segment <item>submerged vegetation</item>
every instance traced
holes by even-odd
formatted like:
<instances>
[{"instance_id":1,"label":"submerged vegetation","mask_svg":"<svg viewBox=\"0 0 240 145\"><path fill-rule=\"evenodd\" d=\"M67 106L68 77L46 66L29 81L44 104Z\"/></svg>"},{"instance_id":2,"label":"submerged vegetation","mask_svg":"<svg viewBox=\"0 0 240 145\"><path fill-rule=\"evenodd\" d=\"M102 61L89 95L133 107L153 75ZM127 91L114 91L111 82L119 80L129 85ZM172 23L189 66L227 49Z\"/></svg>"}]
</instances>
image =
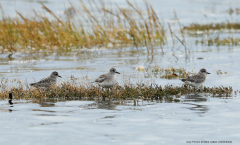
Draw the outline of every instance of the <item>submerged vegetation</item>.
<instances>
[{"instance_id":1,"label":"submerged vegetation","mask_svg":"<svg viewBox=\"0 0 240 145\"><path fill-rule=\"evenodd\" d=\"M45 5L41 4L43 9L47 11L55 20L50 20L50 18L44 17L34 11L34 18L29 19L18 12L16 13L21 17L19 18L11 19L5 16L3 8L2 8L2 20L0 20L0 52L9 52L13 53L17 51L23 51L34 52L52 50L50 51L57 50L66 52L75 49L98 47L108 47L132 45L139 46L147 46L149 54L151 52L151 48L155 45L165 45L166 41L165 31L161 22L150 4L146 2L146 14L143 15L143 11L128 1L127 0L128 9L117 6L115 7L107 7L103 1L100 6L93 1L86 4L80 0L81 6L79 9L72 6L72 11L78 18L77 22L73 22L69 19L68 21L62 21L48 8ZM90 4L90 8L86 6Z\"/></svg>"},{"instance_id":2,"label":"submerged vegetation","mask_svg":"<svg viewBox=\"0 0 240 145\"><path fill-rule=\"evenodd\" d=\"M145 78L151 78L155 77L156 78L173 79L185 78L191 74L190 72L185 72L187 71L183 68L175 68L173 67L163 68L158 65L156 65L150 68L145 68L142 66L140 66L134 69L137 71L146 73L145 74Z\"/></svg>"},{"instance_id":3,"label":"submerged vegetation","mask_svg":"<svg viewBox=\"0 0 240 145\"><path fill-rule=\"evenodd\" d=\"M200 40L196 40L196 44L199 44L211 46L213 45L220 46L226 45L239 46L240 44L240 39L238 38L234 38L234 30L240 30L240 23L236 23L228 22L227 23L224 22L220 23L202 24L193 23L195 24L190 24L190 26L187 26L182 29L186 31L191 35L202 34L206 33L208 37L209 37L209 34L213 34L216 32L218 32L218 37L214 38L208 38L207 39L203 37L203 39L199 41ZM222 33L217 31L227 32L224 30L228 30L228 34L229 33L227 38L224 37L226 36L220 38L220 34Z\"/></svg>"},{"instance_id":4,"label":"submerged vegetation","mask_svg":"<svg viewBox=\"0 0 240 145\"><path fill-rule=\"evenodd\" d=\"M199 43L203 45L206 45L210 46L214 45L218 46L223 45L228 45L239 46L240 44L240 40L239 38L235 38L235 39L230 37L221 39L218 37L214 39L210 38L206 40L202 40L200 41L196 40L196 44L200 44Z\"/></svg>"},{"instance_id":5,"label":"submerged vegetation","mask_svg":"<svg viewBox=\"0 0 240 145\"><path fill-rule=\"evenodd\" d=\"M228 30L232 29L239 30L240 28L240 23L236 23L226 22L228 23L223 22L221 23L216 23L206 24L202 24L194 23L189 25L191 26L186 26L182 29L184 30L191 31L202 31L217 30L230 29Z\"/></svg>"},{"instance_id":6,"label":"submerged vegetation","mask_svg":"<svg viewBox=\"0 0 240 145\"><path fill-rule=\"evenodd\" d=\"M185 78L190 75L190 72L185 72L187 71L183 68L178 68L178 69L173 67L163 68L159 67L161 66L155 65L154 67L150 69L146 69L147 75L146 73L145 78L149 78L154 77L159 78L170 79L174 79Z\"/></svg>"}]
</instances>

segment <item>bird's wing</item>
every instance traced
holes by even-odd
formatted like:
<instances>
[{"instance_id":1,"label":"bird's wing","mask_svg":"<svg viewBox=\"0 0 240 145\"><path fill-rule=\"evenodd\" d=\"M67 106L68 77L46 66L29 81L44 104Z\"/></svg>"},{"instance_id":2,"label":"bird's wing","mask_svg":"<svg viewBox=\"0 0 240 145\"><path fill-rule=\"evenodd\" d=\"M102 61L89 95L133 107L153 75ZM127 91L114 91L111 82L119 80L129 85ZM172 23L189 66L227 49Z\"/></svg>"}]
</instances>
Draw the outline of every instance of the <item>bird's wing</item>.
<instances>
[{"instance_id":1,"label":"bird's wing","mask_svg":"<svg viewBox=\"0 0 240 145\"><path fill-rule=\"evenodd\" d=\"M197 78L197 75L193 75L191 76L190 76L188 80L191 82L195 82Z\"/></svg>"},{"instance_id":2,"label":"bird's wing","mask_svg":"<svg viewBox=\"0 0 240 145\"><path fill-rule=\"evenodd\" d=\"M50 81L49 77L47 77L42 79L38 82L36 82L40 84L43 83L50 83Z\"/></svg>"},{"instance_id":3,"label":"bird's wing","mask_svg":"<svg viewBox=\"0 0 240 145\"><path fill-rule=\"evenodd\" d=\"M48 77L41 79L40 81L35 83L31 83L30 86L39 87L47 87L51 85L52 83L51 84L51 79Z\"/></svg>"},{"instance_id":4,"label":"bird's wing","mask_svg":"<svg viewBox=\"0 0 240 145\"><path fill-rule=\"evenodd\" d=\"M194 82L197 83L203 83L205 80L205 75L198 75L198 76L194 78Z\"/></svg>"},{"instance_id":5,"label":"bird's wing","mask_svg":"<svg viewBox=\"0 0 240 145\"><path fill-rule=\"evenodd\" d=\"M104 74L100 75L96 80L95 78L95 82L100 83L101 83L107 79L107 78L106 74Z\"/></svg>"},{"instance_id":6,"label":"bird's wing","mask_svg":"<svg viewBox=\"0 0 240 145\"><path fill-rule=\"evenodd\" d=\"M182 79L183 82L187 81L188 82L194 82L196 77L196 75L191 75L193 76L189 76L185 79Z\"/></svg>"}]
</instances>

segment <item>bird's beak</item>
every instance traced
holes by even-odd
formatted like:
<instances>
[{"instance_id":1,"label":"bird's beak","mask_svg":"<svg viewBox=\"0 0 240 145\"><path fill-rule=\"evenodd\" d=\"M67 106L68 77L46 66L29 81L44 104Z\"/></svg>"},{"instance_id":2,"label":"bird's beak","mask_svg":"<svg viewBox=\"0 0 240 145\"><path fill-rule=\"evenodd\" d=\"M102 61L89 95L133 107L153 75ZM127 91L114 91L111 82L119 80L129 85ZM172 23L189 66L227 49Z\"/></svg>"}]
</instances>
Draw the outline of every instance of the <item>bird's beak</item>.
<instances>
[{"instance_id":1,"label":"bird's beak","mask_svg":"<svg viewBox=\"0 0 240 145\"><path fill-rule=\"evenodd\" d=\"M121 73L117 72L115 73L119 74Z\"/></svg>"},{"instance_id":2,"label":"bird's beak","mask_svg":"<svg viewBox=\"0 0 240 145\"><path fill-rule=\"evenodd\" d=\"M209 74L211 73L207 72L205 73Z\"/></svg>"},{"instance_id":3,"label":"bird's beak","mask_svg":"<svg viewBox=\"0 0 240 145\"><path fill-rule=\"evenodd\" d=\"M61 78L63 77L59 76L57 76Z\"/></svg>"}]
</instances>

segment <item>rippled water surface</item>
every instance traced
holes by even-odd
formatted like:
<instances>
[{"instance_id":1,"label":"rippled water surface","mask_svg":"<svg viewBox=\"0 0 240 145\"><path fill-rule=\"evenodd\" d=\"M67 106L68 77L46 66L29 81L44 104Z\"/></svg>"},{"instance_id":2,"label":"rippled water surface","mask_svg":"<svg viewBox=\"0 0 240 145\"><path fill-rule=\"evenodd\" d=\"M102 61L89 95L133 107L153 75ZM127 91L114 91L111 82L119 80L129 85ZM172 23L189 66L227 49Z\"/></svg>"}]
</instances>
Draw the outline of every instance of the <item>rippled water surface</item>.
<instances>
[{"instance_id":1,"label":"rippled water surface","mask_svg":"<svg viewBox=\"0 0 240 145\"><path fill-rule=\"evenodd\" d=\"M155 101L146 101L138 100L138 105L134 106L133 100L124 101L119 104L114 102L108 102L73 100L13 100L14 104L11 108L7 100L0 101L0 145L31 144L135 144L191 144L202 144L196 141L230 141L223 144L239 144L240 128L240 105L239 107L240 99L239 95L232 95L232 97L220 97L216 98L211 95L198 94L198 95L189 94L185 96L180 96L180 102L176 103L171 103ZM164 54L159 46L154 46L154 55L149 55L145 47L136 48L132 47L107 49L103 48L98 48L86 49L62 54L52 53L40 53L36 54L14 53L10 59L8 53L0 54L0 78L17 79L31 83L49 75L53 70L58 71L63 78L58 80L58 83L68 80L72 75L80 81L92 81L101 74L107 72L111 67L115 67L121 74L117 76L118 82L121 84L123 80L130 79L134 82L141 81L152 81L163 86L169 84L176 86L183 85L179 79L170 80L158 78L145 78L146 74L142 72L138 72L134 69L139 66L143 66L146 68L151 68L156 65L165 68L169 67L184 68L188 71L195 72L204 67L211 73L208 77L204 85L208 87L221 86L232 86L234 90L238 90L240 86L239 82L240 54L239 46L217 46L195 45L195 39L201 40L206 35L200 35L196 37L186 36L186 43L191 53L186 57L185 53L185 49L176 39L176 45L172 47L172 37L168 35L169 44L164 47ZM238 7L240 3L238 0L230 1L187 0L181 1L175 0L163 1L149 0L158 15L164 21L167 28L167 22L171 23L174 28L179 28L174 15L175 10L183 26L196 22L200 23L217 22L222 22L230 20L229 12L230 6L234 9ZM37 2L42 2L52 10L58 17L65 18L64 13L65 9L70 7L68 1L49 0L43 1L31 0L1 0L1 4L6 14L10 17L16 17L15 9L25 15L27 15L31 9L42 11L41 7ZM127 3L120 1L115 1L118 5L124 7ZM233 21L238 21L239 15L233 14ZM222 32L221 36L229 36L229 32ZM78 1L71 1L76 6L80 5ZM143 7L143 2L138 1L139 6ZM239 33L234 33L234 37L239 37ZM211 37L217 37L218 34L211 34ZM223 74L216 73L220 70Z\"/></svg>"},{"instance_id":2,"label":"rippled water surface","mask_svg":"<svg viewBox=\"0 0 240 145\"><path fill-rule=\"evenodd\" d=\"M0 119L1 130L0 128L1 144L14 144L18 143L27 144L91 144L177 144L184 144L188 141L229 141L233 144L238 144L239 140L239 135L240 125L239 121L240 117L239 113L240 109L239 105L240 101L239 97L225 99L213 98L209 96L193 95L181 96L181 102L177 103L166 103L139 101L138 106L133 106L133 101L126 101L121 105L116 105L112 102L84 101L64 101L38 102L30 101L16 101L14 107L10 107L5 100L0 103L1 112Z\"/></svg>"}]
</instances>

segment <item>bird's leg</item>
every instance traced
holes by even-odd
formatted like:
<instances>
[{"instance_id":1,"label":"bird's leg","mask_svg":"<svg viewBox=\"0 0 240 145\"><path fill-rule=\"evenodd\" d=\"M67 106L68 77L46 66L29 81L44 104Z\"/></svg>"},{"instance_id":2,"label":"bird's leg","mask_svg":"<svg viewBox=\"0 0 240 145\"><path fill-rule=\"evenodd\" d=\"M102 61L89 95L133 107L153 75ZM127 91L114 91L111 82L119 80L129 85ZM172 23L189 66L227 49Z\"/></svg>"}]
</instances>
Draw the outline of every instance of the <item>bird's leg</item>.
<instances>
[{"instance_id":1,"label":"bird's leg","mask_svg":"<svg viewBox=\"0 0 240 145\"><path fill-rule=\"evenodd\" d=\"M102 97L103 99L101 100L105 101L106 96L103 95Z\"/></svg>"},{"instance_id":2,"label":"bird's leg","mask_svg":"<svg viewBox=\"0 0 240 145\"><path fill-rule=\"evenodd\" d=\"M105 97L107 96L104 96L104 88L102 88L103 93L102 96L102 100L105 101Z\"/></svg>"},{"instance_id":3,"label":"bird's leg","mask_svg":"<svg viewBox=\"0 0 240 145\"><path fill-rule=\"evenodd\" d=\"M110 88L108 88L108 98L110 98Z\"/></svg>"},{"instance_id":4,"label":"bird's leg","mask_svg":"<svg viewBox=\"0 0 240 145\"><path fill-rule=\"evenodd\" d=\"M199 87L198 91L200 94L201 90L201 87Z\"/></svg>"}]
</instances>

